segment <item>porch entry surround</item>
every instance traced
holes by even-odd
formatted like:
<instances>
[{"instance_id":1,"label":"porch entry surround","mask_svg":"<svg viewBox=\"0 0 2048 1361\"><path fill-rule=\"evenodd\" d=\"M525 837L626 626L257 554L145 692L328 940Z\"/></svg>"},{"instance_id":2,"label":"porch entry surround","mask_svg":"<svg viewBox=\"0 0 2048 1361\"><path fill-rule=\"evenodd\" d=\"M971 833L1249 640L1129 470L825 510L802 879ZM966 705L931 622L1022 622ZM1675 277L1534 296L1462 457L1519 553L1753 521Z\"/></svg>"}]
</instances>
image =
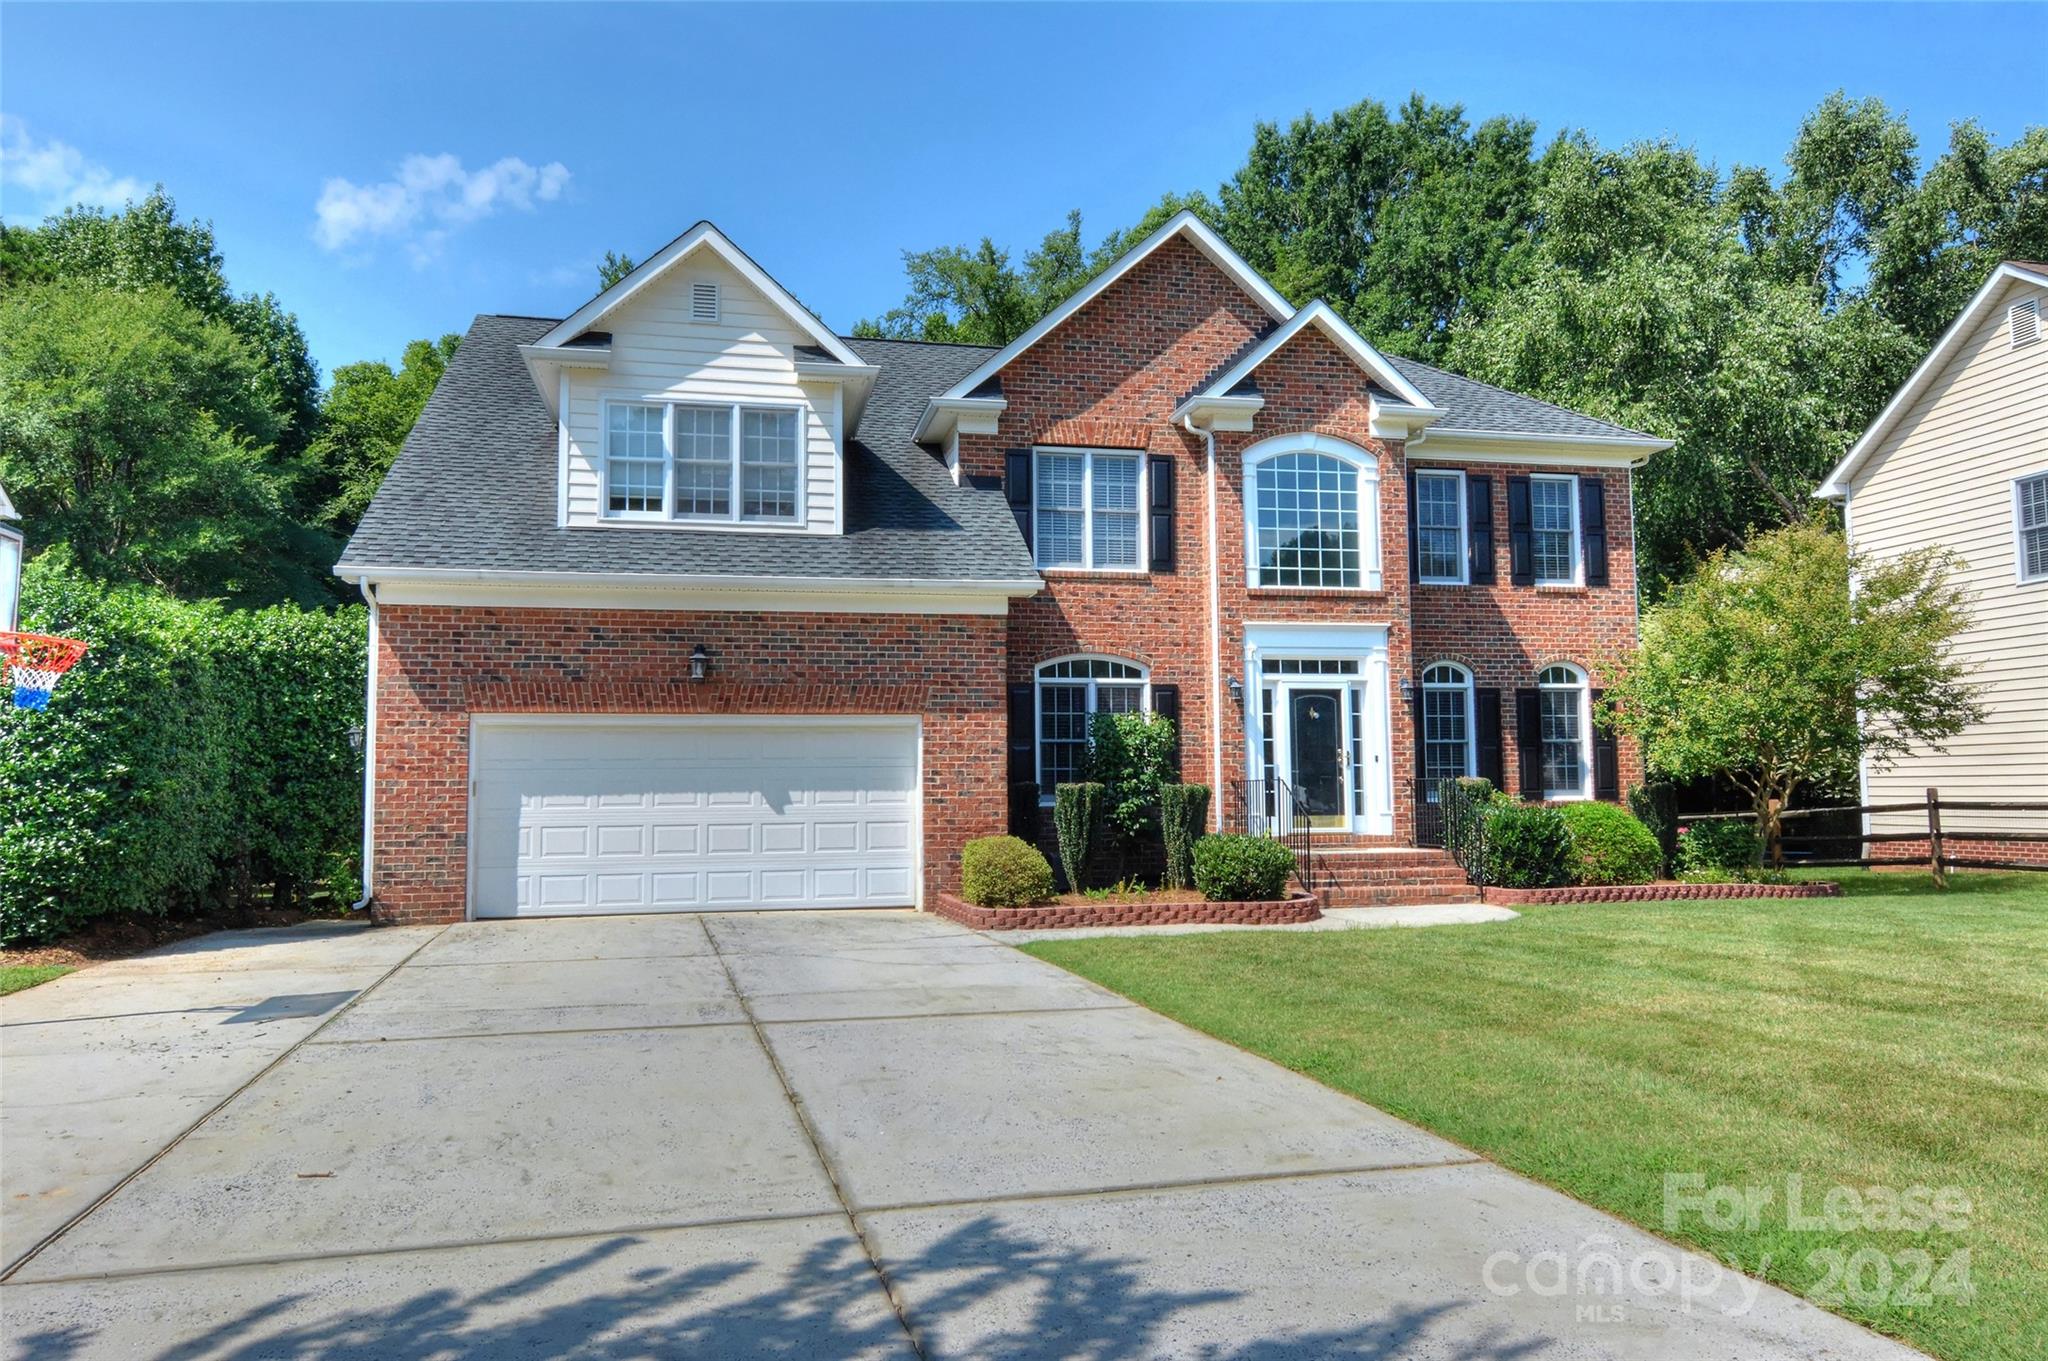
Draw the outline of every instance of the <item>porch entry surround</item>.
<instances>
[{"instance_id":1,"label":"porch entry surround","mask_svg":"<svg viewBox=\"0 0 2048 1361\"><path fill-rule=\"evenodd\" d=\"M1390 836L1394 833L1387 625L1338 623L1250 623L1245 626L1243 683L1245 694L1245 776L1248 781L1284 780L1304 802L1313 831Z\"/></svg>"}]
</instances>

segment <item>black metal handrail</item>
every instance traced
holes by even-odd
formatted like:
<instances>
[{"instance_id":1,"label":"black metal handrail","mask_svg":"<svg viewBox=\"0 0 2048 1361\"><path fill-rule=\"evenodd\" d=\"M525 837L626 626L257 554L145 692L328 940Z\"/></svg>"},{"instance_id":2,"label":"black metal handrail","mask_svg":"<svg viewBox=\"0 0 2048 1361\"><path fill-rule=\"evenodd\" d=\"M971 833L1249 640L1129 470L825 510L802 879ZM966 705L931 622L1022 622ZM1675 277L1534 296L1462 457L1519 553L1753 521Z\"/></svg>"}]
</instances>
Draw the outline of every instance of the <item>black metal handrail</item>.
<instances>
[{"instance_id":1,"label":"black metal handrail","mask_svg":"<svg viewBox=\"0 0 2048 1361\"><path fill-rule=\"evenodd\" d=\"M1488 863L1485 808L1488 796L1478 793L1479 782L1468 783L1457 779L1445 779L1438 782L1436 806L1441 828L1441 844L1474 886L1483 889L1487 886Z\"/></svg>"},{"instance_id":2,"label":"black metal handrail","mask_svg":"<svg viewBox=\"0 0 2048 1361\"><path fill-rule=\"evenodd\" d=\"M1305 890L1314 892L1317 879L1313 850L1313 832L1310 812L1302 795L1283 779L1233 782L1241 830L1246 834L1274 838L1287 844L1294 854L1297 875Z\"/></svg>"}]
</instances>

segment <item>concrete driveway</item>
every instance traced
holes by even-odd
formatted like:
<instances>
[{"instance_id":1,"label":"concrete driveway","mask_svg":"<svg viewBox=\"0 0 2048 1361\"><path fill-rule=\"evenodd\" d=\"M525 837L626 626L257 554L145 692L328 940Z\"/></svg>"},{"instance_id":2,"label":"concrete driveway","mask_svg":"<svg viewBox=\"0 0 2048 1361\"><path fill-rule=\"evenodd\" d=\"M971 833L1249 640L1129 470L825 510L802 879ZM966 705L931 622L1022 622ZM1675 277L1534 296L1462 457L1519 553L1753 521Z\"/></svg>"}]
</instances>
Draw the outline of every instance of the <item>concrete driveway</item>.
<instances>
[{"instance_id":1,"label":"concrete driveway","mask_svg":"<svg viewBox=\"0 0 2048 1361\"><path fill-rule=\"evenodd\" d=\"M1507 1173L1407 1124L1177 1025L991 939L914 913L764 913L483 923L375 932L319 929L225 935L51 983L0 1004L0 1244L9 1267L0 1302L8 1357L312 1358L583 1357L1265 1358L1331 1356L1844 1358L1916 1355ZM1550 1253L1573 1265L1581 1288L1547 1289Z\"/></svg>"}]
</instances>

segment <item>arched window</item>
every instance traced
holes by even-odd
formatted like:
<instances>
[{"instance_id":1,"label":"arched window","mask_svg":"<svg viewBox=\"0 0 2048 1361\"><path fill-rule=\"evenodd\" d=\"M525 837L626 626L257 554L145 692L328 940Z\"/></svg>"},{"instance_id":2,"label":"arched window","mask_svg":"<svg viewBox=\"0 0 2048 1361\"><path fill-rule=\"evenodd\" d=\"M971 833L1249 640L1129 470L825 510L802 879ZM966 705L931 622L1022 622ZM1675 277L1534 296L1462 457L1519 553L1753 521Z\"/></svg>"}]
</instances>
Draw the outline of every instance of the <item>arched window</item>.
<instances>
[{"instance_id":1,"label":"arched window","mask_svg":"<svg viewBox=\"0 0 2048 1361\"><path fill-rule=\"evenodd\" d=\"M1364 451L1328 436L1281 436L1246 451L1249 568L1254 586L1272 587L1378 589L1379 583L1377 461Z\"/></svg>"},{"instance_id":2,"label":"arched window","mask_svg":"<svg viewBox=\"0 0 2048 1361\"><path fill-rule=\"evenodd\" d=\"M1437 663L1426 668L1422 675L1421 735L1423 772L1427 800L1437 801L1439 781L1474 775L1473 686L1471 675L1464 667L1450 663Z\"/></svg>"},{"instance_id":3,"label":"arched window","mask_svg":"<svg viewBox=\"0 0 2048 1361\"><path fill-rule=\"evenodd\" d=\"M1147 668L1133 662L1108 657L1078 656L1047 661L1036 670L1037 702L1038 782L1042 796L1049 797L1057 784L1076 781L1081 771L1095 714L1137 712L1150 708Z\"/></svg>"},{"instance_id":4,"label":"arched window","mask_svg":"<svg viewBox=\"0 0 2048 1361\"><path fill-rule=\"evenodd\" d=\"M1560 664L1545 668L1538 676L1542 780L1546 799L1588 799L1592 774L1590 715L1588 711L1589 693L1584 673L1574 666Z\"/></svg>"}]
</instances>

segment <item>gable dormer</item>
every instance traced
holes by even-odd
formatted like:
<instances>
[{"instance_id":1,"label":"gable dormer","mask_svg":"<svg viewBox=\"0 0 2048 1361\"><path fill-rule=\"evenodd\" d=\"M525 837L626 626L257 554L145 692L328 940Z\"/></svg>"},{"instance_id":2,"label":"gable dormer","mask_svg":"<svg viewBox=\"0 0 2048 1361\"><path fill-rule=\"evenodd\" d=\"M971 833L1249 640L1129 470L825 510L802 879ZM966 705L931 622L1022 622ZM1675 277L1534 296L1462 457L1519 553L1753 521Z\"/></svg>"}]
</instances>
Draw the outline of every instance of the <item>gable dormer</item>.
<instances>
[{"instance_id":1,"label":"gable dormer","mask_svg":"<svg viewBox=\"0 0 2048 1361\"><path fill-rule=\"evenodd\" d=\"M877 373L711 224L701 222L522 351L522 357L558 423L558 523L567 527L838 534L846 521L845 446Z\"/></svg>"}]
</instances>

